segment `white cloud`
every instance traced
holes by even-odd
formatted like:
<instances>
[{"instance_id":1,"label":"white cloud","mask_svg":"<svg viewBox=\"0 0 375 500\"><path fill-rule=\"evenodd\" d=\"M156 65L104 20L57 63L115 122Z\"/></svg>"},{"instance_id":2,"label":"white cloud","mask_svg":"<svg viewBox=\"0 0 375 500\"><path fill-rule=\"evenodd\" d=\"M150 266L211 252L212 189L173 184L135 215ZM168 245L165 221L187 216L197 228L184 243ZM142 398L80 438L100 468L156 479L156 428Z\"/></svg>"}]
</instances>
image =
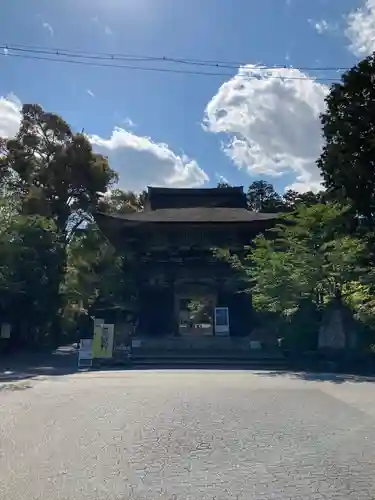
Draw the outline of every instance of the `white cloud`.
<instances>
[{"instance_id":1,"label":"white cloud","mask_svg":"<svg viewBox=\"0 0 375 500\"><path fill-rule=\"evenodd\" d=\"M18 131L20 123L21 115L21 111L22 105L20 101L14 94L11 94L6 97L0 97L0 137L4 137L7 138L15 136Z\"/></svg>"},{"instance_id":2,"label":"white cloud","mask_svg":"<svg viewBox=\"0 0 375 500\"><path fill-rule=\"evenodd\" d=\"M127 128L135 128L136 126L136 124L130 119L132 118L127 117L123 119L122 122Z\"/></svg>"},{"instance_id":3,"label":"white cloud","mask_svg":"<svg viewBox=\"0 0 375 500\"><path fill-rule=\"evenodd\" d=\"M45 28L49 33L51 37L52 36L54 35L54 30L52 26L47 22L43 22L42 24L44 29Z\"/></svg>"},{"instance_id":4,"label":"white cloud","mask_svg":"<svg viewBox=\"0 0 375 500\"><path fill-rule=\"evenodd\" d=\"M329 32L333 32L337 30L338 29L338 25L334 23L331 23L323 19L319 21L315 21L311 19L308 19L309 24L319 33L317 34L323 34Z\"/></svg>"},{"instance_id":5,"label":"white cloud","mask_svg":"<svg viewBox=\"0 0 375 500\"><path fill-rule=\"evenodd\" d=\"M120 187L137 191L143 190L148 185L152 185L172 187L199 187L209 180L207 175L199 166L196 161L191 159L184 155L179 156L171 150L167 144L153 142L150 138L138 136L122 128L116 127L113 131L111 137L107 139L95 135L90 137L95 150L107 156L110 164L120 175Z\"/></svg>"},{"instance_id":6,"label":"white cloud","mask_svg":"<svg viewBox=\"0 0 375 500\"><path fill-rule=\"evenodd\" d=\"M109 138L105 138L95 135L90 137L94 150L108 156L111 167L120 174L120 187L140 191L148 185L179 187L199 187L209 180L207 175L198 165L196 161L189 158L185 155L179 155L173 152L166 144L153 142L150 138L138 136L121 128L115 128ZM17 132L20 126L22 103L15 95L11 94L6 97L0 97L0 137L13 137Z\"/></svg>"},{"instance_id":7,"label":"white cloud","mask_svg":"<svg viewBox=\"0 0 375 500\"><path fill-rule=\"evenodd\" d=\"M371 54L375 49L375 0L366 0L362 7L350 13L347 18L347 28L345 33L350 42L350 50L357 56L365 56Z\"/></svg>"},{"instance_id":8,"label":"white cloud","mask_svg":"<svg viewBox=\"0 0 375 500\"><path fill-rule=\"evenodd\" d=\"M109 36L113 34L113 33L110 27L109 26L105 26L104 30L105 34Z\"/></svg>"},{"instance_id":9,"label":"white cloud","mask_svg":"<svg viewBox=\"0 0 375 500\"><path fill-rule=\"evenodd\" d=\"M86 91L88 95L92 96L90 97L95 97L95 94L89 89L86 90Z\"/></svg>"},{"instance_id":10,"label":"white cloud","mask_svg":"<svg viewBox=\"0 0 375 500\"><path fill-rule=\"evenodd\" d=\"M238 74L220 87L217 93L208 104L205 111L204 126L206 130L215 133L223 133L227 135L227 142L222 144L223 151L228 155L238 168L244 169L252 176L268 175L273 176L295 173L296 179L291 188L301 191L309 189L319 189L321 180L319 171L315 163L321 151L322 143L319 114L324 111L324 101L328 88L309 78L299 70L291 68L265 69L250 65L239 69Z\"/></svg>"}]
</instances>

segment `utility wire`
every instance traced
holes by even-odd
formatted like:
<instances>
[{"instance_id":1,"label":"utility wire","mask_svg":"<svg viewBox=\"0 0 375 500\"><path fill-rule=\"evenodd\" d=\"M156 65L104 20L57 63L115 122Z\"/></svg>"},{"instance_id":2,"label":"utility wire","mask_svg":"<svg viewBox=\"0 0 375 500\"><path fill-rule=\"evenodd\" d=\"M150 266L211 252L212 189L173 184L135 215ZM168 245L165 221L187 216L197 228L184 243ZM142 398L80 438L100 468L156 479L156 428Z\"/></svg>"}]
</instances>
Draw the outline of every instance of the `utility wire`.
<instances>
[{"instance_id":1,"label":"utility wire","mask_svg":"<svg viewBox=\"0 0 375 500\"><path fill-rule=\"evenodd\" d=\"M25 45L1 44L0 48L20 52L25 52L38 53L46 55L64 55L68 57L102 60L106 60L138 62L169 62L173 63L193 65L236 69L248 65L248 62L242 61L231 61L211 60L161 56L139 55L132 54L96 52L50 47L45 47L34 45ZM307 67L289 68L292 69L297 69L301 71L330 71L343 72L349 70L349 67L330 66L328 67ZM260 69L270 70L275 69L288 69L288 65L276 65L272 66L260 65Z\"/></svg>"},{"instance_id":2,"label":"utility wire","mask_svg":"<svg viewBox=\"0 0 375 500\"><path fill-rule=\"evenodd\" d=\"M160 62L166 62L178 64L190 64L204 66L208 65L200 61L194 61L173 59L169 58L137 57L117 56L87 54L71 52L56 51L39 49L23 48L7 45L0 46L3 50L0 55L8 57L74 64L99 67L156 72L206 76L233 77L233 73L169 68L114 63L113 61L135 62L139 63ZM335 82L339 78L313 77L298 77L268 74L266 72L264 76L256 75L246 77L250 79L269 79L292 80L309 80L316 81ZM281 67L269 67L261 66L254 69L267 72L277 69L287 69L285 66ZM233 66L233 69L240 69L240 66ZM225 66L215 66L219 68ZM335 68L335 72L340 70Z\"/></svg>"},{"instance_id":3,"label":"utility wire","mask_svg":"<svg viewBox=\"0 0 375 500\"><path fill-rule=\"evenodd\" d=\"M75 64L108 68L116 68L132 70L141 70L145 71L169 73L194 75L217 76L224 77L222 76L233 77L232 73L205 72L199 71L180 70L176 69L162 68L142 66L138 66L114 64L105 64L98 62L94 62L62 58L48 57L26 54L10 54L0 53L1 56L8 57L14 57L26 59L40 60L54 62Z\"/></svg>"},{"instance_id":4,"label":"utility wire","mask_svg":"<svg viewBox=\"0 0 375 500\"><path fill-rule=\"evenodd\" d=\"M66 63L98 67L109 68L133 70L137 70L153 72L168 73L192 75L225 77L233 78L233 73L224 73L203 71L183 70L168 68L142 66L138 66L121 64L105 64L98 62L84 61L65 58L49 57L27 54L10 54L0 53L0 56L7 57L12 57L25 59L40 60L50 62ZM337 78L302 77L295 77L272 75L266 75L264 76L247 76L247 78L256 80L265 79L296 80L318 81L331 82L337 82Z\"/></svg>"}]
</instances>

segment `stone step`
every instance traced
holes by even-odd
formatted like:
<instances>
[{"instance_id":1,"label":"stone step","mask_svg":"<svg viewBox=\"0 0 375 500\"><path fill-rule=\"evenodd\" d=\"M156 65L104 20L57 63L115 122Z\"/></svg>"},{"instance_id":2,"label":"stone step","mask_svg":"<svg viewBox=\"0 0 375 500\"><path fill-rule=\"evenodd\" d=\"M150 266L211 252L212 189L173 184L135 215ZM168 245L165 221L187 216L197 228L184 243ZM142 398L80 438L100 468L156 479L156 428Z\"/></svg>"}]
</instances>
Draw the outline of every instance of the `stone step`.
<instances>
[{"instance_id":1,"label":"stone step","mask_svg":"<svg viewBox=\"0 0 375 500\"><path fill-rule=\"evenodd\" d=\"M217 354L213 353L206 355L202 353L180 353L179 355L168 353L164 351L163 353L143 355L139 354L133 355L130 360L120 356L105 360L95 360L95 365L106 366L113 366L134 368L151 367L167 368L192 367L212 367L235 368L257 369L278 370L285 370L288 366L287 359L279 353L267 356L265 352L260 356L253 356L251 352L240 355Z\"/></svg>"},{"instance_id":2,"label":"stone step","mask_svg":"<svg viewBox=\"0 0 375 500\"><path fill-rule=\"evenodd\" d=\"M243 367L255 369L260 369L281 370L287 368L287 361L283 358L258 358L230 357L209 357L197 356L191 357L187 356L178 358L167 356L153 357L155 358L145 357L133 357L131 361L131 365L136 367L149 366L178 367L185 366L183 367L192 366L190 367L207 366L237 367L239 368Z\"/></svg>"},{"instance_id":3,"label":"stone step","mask_svg":"<svg viewBox=\"0 0 375 500\"><path fill-rule=\"evenodd\" d=\"M132 359L154 359L158 358L181 359L187 358L188 359L213 359L217 358L222 359L235 359L274 360L284 359L283 354L279 351L245 350L237 349L239 350L203 349L183 349L179 350L151 349L132 349Z\"/></svg>"}]
</instances>

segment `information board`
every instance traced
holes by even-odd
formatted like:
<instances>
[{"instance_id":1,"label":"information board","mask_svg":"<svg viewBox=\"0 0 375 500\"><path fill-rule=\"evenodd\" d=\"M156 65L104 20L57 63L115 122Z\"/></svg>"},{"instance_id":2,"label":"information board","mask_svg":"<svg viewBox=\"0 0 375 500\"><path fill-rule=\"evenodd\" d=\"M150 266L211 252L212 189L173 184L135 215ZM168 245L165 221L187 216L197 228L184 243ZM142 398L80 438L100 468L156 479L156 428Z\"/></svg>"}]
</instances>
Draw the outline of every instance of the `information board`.
<instances>
[{"instance_id":1,"label":"information board","mask_svg":"<svg viewBox=\"0 0 375 500\"><path fill-rule=\"evenodd\" d=\"M215 310L215 334L219 336L225 336L229 335L229 312L228 307L216 307Z\"/></svg>"},{"instance_id":2,"label":"information board","mask_svg":"<svg viewBox=\"0 0 375 500\"><path fill-rule=\"evenodd\" d=\"M99 325L98 323L94 328L93 351L93 357L96 359L105 359L112 358L113 354L114 338L114 324L105 324Z\"/></svg>"}]
</instances>

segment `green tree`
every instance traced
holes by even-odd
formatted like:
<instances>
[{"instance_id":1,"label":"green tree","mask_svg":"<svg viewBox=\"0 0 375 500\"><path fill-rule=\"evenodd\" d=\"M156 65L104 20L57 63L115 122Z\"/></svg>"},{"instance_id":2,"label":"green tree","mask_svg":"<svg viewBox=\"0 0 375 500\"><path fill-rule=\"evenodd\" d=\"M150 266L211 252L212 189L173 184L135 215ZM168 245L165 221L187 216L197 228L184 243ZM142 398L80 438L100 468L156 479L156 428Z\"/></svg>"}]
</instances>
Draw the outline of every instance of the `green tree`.
<instances>
[{"instance_id":1,"label":"green tree","mask_svg":"<svg viewBox=\"0 0 375 500\"><path fill-rule=\"evenodd\" d=\"M307 206L312 206L316 204L322 203L324 200L324 193L320 191L316 193L312 191L308 191L303 193L299 193L293 190L287 190L282 197L283 204L284 206L281 211L287 212L296 210L299 204L303 204Z\"/></svg>"},{"instance_id":2,"label":"green tree","mask_svg":"<svg viewBox=\"0 0 375 500\"><path fill-rule=\"evenodd\" d=\"M326 99L326 111L321 118L325 142L322 154L317 163L322 173L327 189L336 196L350 201L359 213L372 220L375 210L375 85L375 53L360 62L342 75L341 82L333 85Z\"/></svg>"},{"instance_id":3,"label":"green tree","mask_svg":"<svg viewBox=\"0 0 375 500\"><path fill-rule=\"evenodd\" d=\"M250 249L244 265L236 256L232 256L232 264L243 270L251 287L254 306L259 310L264 310L284 315L296 310L303 299L307 299L317 305L322 305L334 297L339 290L345 297L348 284L362 279L365 273L364 268L369 253L365 243L359 239L346 234L346 209L331 205L300 206L296 214L287 216L284 223L277 226L273 231L273 237L259 236L254 240L254 247Z\"/></svg>"},{"instance_id":4,"label":"green tree","mask_svg":"<svg viewBox=\"0 0 375 500\"><path fill-rule=\"evenodd\" d=\"M113 247L105 238L95 223L91 223L81 231L77 232L68 247L67 269L63 286L65 301L64 318L66 327L71 330L80 317L87 316L94 307L99 307L113 309L126 309L127 305L135 300L136 296L135 279L135 268L132 258L132 254L124 248L122 254L117 253Z\"/></svg>"},{"instance_id":5,"label":"green tree","mask_svg":"<svg viewBox=\"0 0 375 500\"><path fill-rule=\"evenodd\" d=\"M27 104L23 106L20 128L15 138L8 140L0 139L0 185L3 195L13 195L17 197L20 210L24 217L37 217L37 221L49 222L49 232L54 231L57 248L55 254L58 258L54 282L56 290L48 294L57 302L50 309L56 312L63 309L63 298L61 294L61 288L66 270L67 254L67 246L76 229L82 226L83 221L91 220L90 213L97 209L100 198L117 179L117 175L108 165L106 158L94 153L87 137L82 133L74 133L66 122L58 115L44 111L40 106ZM61 334L59 316L55 313L55 322L51 329L56 338ZM27 226L27 219L22 219Z\"/></svg>"},{"instance_id":6,"label":"green tree","mask_svg":"<svg viewBox=\"0 0 375 500\"><path fill-rule=\"evenodd\" d=\"M57 240L56 231L52 220L39 216L27 216L17 213L12 205L7 208L3 199L0 214L0 314L1 320L10 322L13 328L12 341L32 345L45 342L50 336L52 324L58 312L59 302L57 297L59 280L58 268L60 257L60 246Z\"/></svg>"},{"instance_id":7,"label":"green tree","mask_svg":"<svg viewBox=\"0 0 375 500\"><path fill-rule=\"evenodd\" d=\"M262 180L258 181L255 181L249 186L247 194L248 205L251 210L262 212L268 212L272 213L281 211L283 204L282 198L280 196L275 190L272 184Z\"/></svg>"},{"instance_id":8,"label":"green tree","mask_svg":"<svg viewBox=\"0 0 375 500\"><path fill-rule=\"evenodd\" d=\"M119 253L102 234L94 221L76 235L69 246L68 253L68 266L65 284L65 288L67 296L67 303L66 312L77 314L86 314L95 307L124 310L130 303L134 303L137 293L135 282L137 268L134 256L125 244ZM147 192L136 193L129 190L113 189L102 197L98 205L98 211L113 214L122 214L135 212L143 210L147 201Z\"/></svg>"},{"instance_id":9,"label":"green tree","mask_svg":"<svg viewBox=\"0 0 375 500\"><path fill-rule=\"evenodd\" d=\"M20 193L23 213L43 216L52 218L56 225L56 229L63 243L67 231L72 232L72 227L68 224L72 216L74 217L74 228L78 226L87 213L95 209L102 194L118 179L115 172L110 169L106 158L93 152L90 142L83 133L74 133L66 122L58 115L44 111L39 105L25 104L22 109L22 116L20 128L15 138L6 141L2 138L0 152L0 183L6 182Z\"/></svg>"}]
</instances>

